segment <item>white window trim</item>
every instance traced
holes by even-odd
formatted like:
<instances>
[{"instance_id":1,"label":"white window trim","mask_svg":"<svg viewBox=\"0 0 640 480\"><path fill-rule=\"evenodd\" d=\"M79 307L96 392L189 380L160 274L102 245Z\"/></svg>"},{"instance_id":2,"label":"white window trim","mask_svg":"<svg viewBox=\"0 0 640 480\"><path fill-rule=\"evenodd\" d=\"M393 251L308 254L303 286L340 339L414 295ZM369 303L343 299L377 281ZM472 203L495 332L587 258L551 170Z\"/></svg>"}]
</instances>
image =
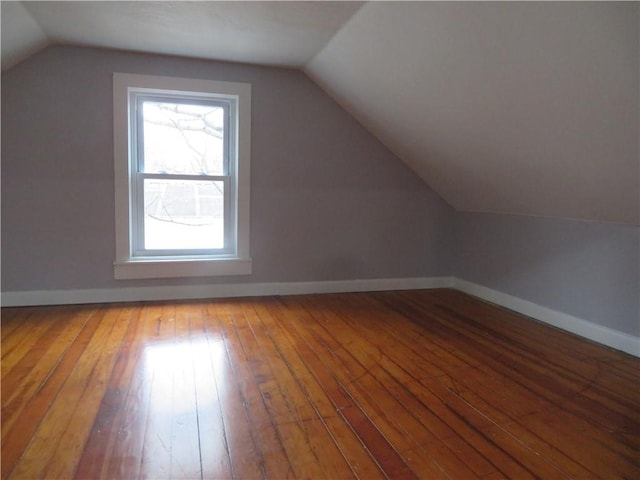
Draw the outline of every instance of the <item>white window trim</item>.
<instances>
[{"instance_id":1,"label":"white window trim","mask_svg":"<svg viewBox=\"0 0 640 480\"><path fill-rule=\"evenodd\" d=\"M113 74L114 150L116 258L114 264L114 275L116 279L161 278L230 275L246 275L252 272L249 237L250 231L250 194L251 84L242 83L118 73ZM150 89L167 93L184 92L203 92L236 98L238 111L236 136L237 162L236 182L237 202L236 222L237 234L235 255L152 257L137 257L133 255L131 222L132 214L130 145L129 134L130 125L129 102L129 89Z\"/></svg>"}]
</instances>

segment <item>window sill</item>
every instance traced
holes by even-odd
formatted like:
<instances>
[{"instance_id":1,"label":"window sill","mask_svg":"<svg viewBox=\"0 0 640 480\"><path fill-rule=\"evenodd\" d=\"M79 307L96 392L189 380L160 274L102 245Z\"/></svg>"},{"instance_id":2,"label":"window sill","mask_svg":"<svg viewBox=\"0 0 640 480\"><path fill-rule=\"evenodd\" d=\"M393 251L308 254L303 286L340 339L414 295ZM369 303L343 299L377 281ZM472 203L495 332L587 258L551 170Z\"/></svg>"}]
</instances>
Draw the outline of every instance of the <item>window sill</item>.
<instances>
[{"instance_id":1,"label":"window sill","mask_svg":"<svg viewBox=\"0 0 640 480\"><path fill-rule=\"evenodd\" d=\"M161 259L138 259L114 263L114 271L115 279L135 279L158 278L187 277L221 276L232 275L247 275L252 273L252 263L251 258L205 258L177 259L173 258L160 260Z\"/></svg>"}]
</instances>

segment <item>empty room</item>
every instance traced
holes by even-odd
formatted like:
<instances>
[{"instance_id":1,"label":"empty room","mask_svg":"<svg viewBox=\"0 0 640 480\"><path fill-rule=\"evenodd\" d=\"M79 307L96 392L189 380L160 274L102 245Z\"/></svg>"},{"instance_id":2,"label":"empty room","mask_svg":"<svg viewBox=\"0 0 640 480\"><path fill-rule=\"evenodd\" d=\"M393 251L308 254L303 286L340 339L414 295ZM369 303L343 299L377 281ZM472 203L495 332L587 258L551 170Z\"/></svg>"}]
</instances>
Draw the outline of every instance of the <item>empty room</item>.
<instances>
[{"instance_id":1,"label":"empty room","mask_svg":"<svg viewBox=\"0 0 640 480\"><path fill-rule=\"evenodd\" d=\"M1 479L536 479L640 479L640 2L429 2L1 1Z\"/></svg>"}]
</instances>

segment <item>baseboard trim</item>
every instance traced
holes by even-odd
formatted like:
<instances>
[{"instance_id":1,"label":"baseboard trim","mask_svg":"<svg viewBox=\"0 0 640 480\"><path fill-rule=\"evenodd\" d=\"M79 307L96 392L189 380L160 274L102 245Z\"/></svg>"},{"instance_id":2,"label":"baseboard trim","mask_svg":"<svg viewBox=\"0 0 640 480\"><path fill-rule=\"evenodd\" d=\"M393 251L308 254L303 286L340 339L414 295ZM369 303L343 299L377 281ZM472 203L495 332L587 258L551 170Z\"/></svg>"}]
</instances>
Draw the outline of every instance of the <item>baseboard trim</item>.
<instances>
[{"instance_id":1,"label":"baseboard trim","mask_svg":"<svg viewBox=\"0 0 640 480\"><path fill-rule=\"evenodd\" d=\"M421 289L453 288L559 328L615 349L640 357L640 339L636 337L551 309L514 296L454 277L418 277L414 278L364 279L334 281L253 283L171 286L68 290L27 291L1 292L1 305L5 307L18 306L108 303L138 301L173 300L280 295L287 295Z\"/></svg>"},{"instance_id":2,"label":"baseboard trim","mask_svg":"<svg viewBox=\"0 0 640 480\"><path fill-rule=\"evenodd\" d=\"M631 335L564 313L551 309L517 297L454 277L452 288L461 291L543 322L604 345L640 358L640 339Z\"/></svg>"},{"instance_id":3,"label":"baseboard trim","mask_svg":"<svg viewBox=\"0 0 640 480\"><path fill-rule=\"evenodd\" d=\"M52 305L125 302L138 301L172 300L285 295L395 290L450 288L453 284L453 277L417 277L415 278L366 279L332 281L302 282L250 283L171 286L137 287L105 289L27 291L1 292L1 305L7 307L16 306Z\"/></svg>"}]
</instances>

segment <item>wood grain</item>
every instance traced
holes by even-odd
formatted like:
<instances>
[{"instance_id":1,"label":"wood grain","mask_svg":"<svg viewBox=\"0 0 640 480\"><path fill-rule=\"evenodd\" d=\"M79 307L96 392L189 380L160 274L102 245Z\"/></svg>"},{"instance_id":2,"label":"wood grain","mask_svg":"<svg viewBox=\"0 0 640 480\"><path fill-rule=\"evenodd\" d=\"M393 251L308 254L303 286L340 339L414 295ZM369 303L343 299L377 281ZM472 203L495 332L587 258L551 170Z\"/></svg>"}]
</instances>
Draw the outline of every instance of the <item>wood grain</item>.
<instances>
[{"instance_id":1,"label":"wood grain","mask_svg":"<svg viewBox=\"0 0 640 480\"><path fill-rule=\"evenodd\" d=\"M365 293L50 307L6 308L2 310L2 479L51 478L107 479L151 478L220 479L224 478L405 479L640 478L640 359L617 352L452 290L436 290Z\"/></svg>"}]
</instances>

